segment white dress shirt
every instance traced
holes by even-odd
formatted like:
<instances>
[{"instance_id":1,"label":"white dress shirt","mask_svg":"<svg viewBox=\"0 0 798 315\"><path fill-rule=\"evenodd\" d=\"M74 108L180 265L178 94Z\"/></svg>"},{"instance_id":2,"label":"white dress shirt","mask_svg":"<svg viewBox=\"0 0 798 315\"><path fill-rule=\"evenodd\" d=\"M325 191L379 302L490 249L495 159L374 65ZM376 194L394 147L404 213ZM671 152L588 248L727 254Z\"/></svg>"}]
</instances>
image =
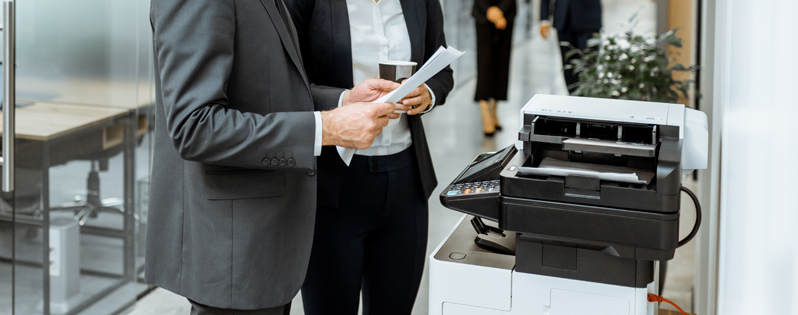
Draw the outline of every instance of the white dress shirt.
<instances>
[{"instance_id":1,"label":"white dress shirt","mask_svg":"<svg viewBox=\"0 0 798 315\"><path fill-rule=\"evenodd\" d=\"M411 43L400 1L398 0L346 0L349 17L354 85L370 78L375 78L379 76L379 61L383 60L406 61L411 61ZM375 140L370 148L363 150L357 150L355 154L372 156L396 154L408 148L412 143L411 135L406 114L401 114L400 119L392 119Z\"/></svg>"}]
</instances>

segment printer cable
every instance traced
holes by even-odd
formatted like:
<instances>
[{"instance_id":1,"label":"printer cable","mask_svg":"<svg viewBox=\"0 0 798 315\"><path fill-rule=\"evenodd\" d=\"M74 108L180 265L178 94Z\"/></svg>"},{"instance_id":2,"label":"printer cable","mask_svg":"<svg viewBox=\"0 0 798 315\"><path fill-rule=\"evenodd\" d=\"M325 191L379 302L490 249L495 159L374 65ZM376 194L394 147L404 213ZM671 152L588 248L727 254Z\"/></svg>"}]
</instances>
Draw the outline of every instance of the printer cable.
<instances>
[{"instance_id":1,"label":"printer cable","mask_svg":"<svg viewBox=\"0 0 798 315\"><path fill-rule=\"evenodd\" d=\"M695 237L697 233L701 223L702 217L702 213L700 203L696 195L689 189L682 185L681 190L688 194L694 203L695 205L696 216L696 220L693 228L691 232L682 240L678 242L677 248L681 247L686 244Z\"/></svg>"},{"instance_id":2,"label":"printer cable","mask_svg":"<svg viewBox=\"0 0 798 315\"><path fill-rule=\"evenodd\" d=\"M683 315L687 315L687 313L680 307L675 303L661 296L655 294L649 293L648 292L647 297L648 302L665 302L670 304L676 308Z\"/></svg>"}]
</instances>

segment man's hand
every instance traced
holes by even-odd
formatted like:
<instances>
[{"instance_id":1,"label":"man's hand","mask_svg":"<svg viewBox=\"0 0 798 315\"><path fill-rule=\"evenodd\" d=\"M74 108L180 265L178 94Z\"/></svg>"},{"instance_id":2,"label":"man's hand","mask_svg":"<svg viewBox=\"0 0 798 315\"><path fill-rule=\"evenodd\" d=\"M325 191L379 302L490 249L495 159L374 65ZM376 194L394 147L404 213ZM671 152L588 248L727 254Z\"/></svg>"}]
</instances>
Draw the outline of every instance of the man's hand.
<instances>
[{"instance_id":1,"label":"man's hand","mask_svg":"<svg viewBox=\"0 0 798 315\"><path fill-rule=\"evenodd\" d=\"M398 88L400 84L395 82L381 79L368 79L358 84L349 91L344 94L342 105L347 105L360 102L371 102L375 101L381 97Z\"/></svg>"},{"instance_id":2,"label":"man's hand","mask_svg":"<svg viewBox=\"0 0 798 315\"><path fill-rule=\"evenodd\" d=\"M404 111L409 115L416 115L422 112L427 109L431 105L432 99L428 89L427 89L426 85L423 84L417 88L410 93L402 100L397 104L396 109Z\"/></svg>"},{"instance_id":3,"label":"man's hand","mask_svg":"<svg viewBox=\"0 0 798 315\"><path fill-rule=\"evenodd\" d=\"M334 110L321 112L323 133L322 138L322 145L335 145L349 148L366 149L372 145L374 138L380 134L389 121L389 117L396 109L394 104L384 103L356 103L340 107Z\"/></svg>"},{"instance_id":4,"label":"man's hand","mask_svg":"<svg viewBox=\"0 0 798 315\"><path fill-rule=\"evenodd\" d=\"M541 20L540 33L541 35L544 39L548 39L549 35L549 32L551 27L551 23L547 20L543 20L542 22Z\"/></svg>"}]
</instances>

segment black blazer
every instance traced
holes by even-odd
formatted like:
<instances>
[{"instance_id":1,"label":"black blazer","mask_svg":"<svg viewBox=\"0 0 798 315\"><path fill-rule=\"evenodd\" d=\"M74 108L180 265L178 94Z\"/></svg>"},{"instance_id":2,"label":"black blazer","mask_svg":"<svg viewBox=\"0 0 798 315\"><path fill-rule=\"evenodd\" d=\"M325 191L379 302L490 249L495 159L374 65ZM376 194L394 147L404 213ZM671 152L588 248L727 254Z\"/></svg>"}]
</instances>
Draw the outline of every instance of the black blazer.
<instances>
[{"instance_id":1,"label":"black blazer","mask_svg":"<svg viewBox=\"0 0 798 315\"><path fill-rule=\"evenodd\" d=\"M565 31L566 19L571 30L579 32L598 32L602 26L602 8L600 0L541 0L541 20L548 19L552 14L554 18L553 25L557 30ZM554 8L552 13L550 9L552 1L554 1Z\"/></svg>"},{"instance_id":2,"label":"black blazer","mask_svg":"<svg viewBox=\"0 0 798 315\"><path fill-rule=\"evenodd\" d=\"M335 87L351 88L353 84L353 72L350 33L347 5L345 0L285 0L297 29L302 55L309 80L312 84ZM417 62L419 67L441 46L447 47L443 30L443 16L439 0L400 0L411 43L411 60ZM318 161L318 203L328 206L337 207L347 168L334 147L324 147ZM436 178L421 118L417 115L407 117L411 133L423 192L428 199L437 184ZM444 104L446 98L453 86L452 68L448 67L426 82L436 96L436 107Z\"/></svg>"}]
</instances>

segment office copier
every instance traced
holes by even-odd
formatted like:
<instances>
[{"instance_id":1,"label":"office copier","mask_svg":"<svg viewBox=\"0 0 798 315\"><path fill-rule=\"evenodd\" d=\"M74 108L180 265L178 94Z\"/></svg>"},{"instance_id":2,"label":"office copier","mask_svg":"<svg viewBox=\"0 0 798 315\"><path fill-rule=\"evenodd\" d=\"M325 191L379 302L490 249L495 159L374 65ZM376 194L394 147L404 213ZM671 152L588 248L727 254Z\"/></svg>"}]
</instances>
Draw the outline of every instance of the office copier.
<instances>
[{"instance_id":1,"label":"office copier","mask_svg":"<svg viewBox=\"0 0 798 315\"><path fill-rule=\"evenodd\" d=\"M654 315L658 306L647 301L647 293L655 293L655 262L672 260L676 248L687 242L697 231L700 214L690 234L679 241L680 200L683 174L706 167L708 140L706 114L677 104L545 95L536 95L522 109L519 142L499 151L480 155L440 194L443 206L474 216L464 216L451 233L430 256L430 288L429 315L465 315L518 314L533 315ZM700 213L695 195L689 192Z\"/></svg>"}]
</instances>

